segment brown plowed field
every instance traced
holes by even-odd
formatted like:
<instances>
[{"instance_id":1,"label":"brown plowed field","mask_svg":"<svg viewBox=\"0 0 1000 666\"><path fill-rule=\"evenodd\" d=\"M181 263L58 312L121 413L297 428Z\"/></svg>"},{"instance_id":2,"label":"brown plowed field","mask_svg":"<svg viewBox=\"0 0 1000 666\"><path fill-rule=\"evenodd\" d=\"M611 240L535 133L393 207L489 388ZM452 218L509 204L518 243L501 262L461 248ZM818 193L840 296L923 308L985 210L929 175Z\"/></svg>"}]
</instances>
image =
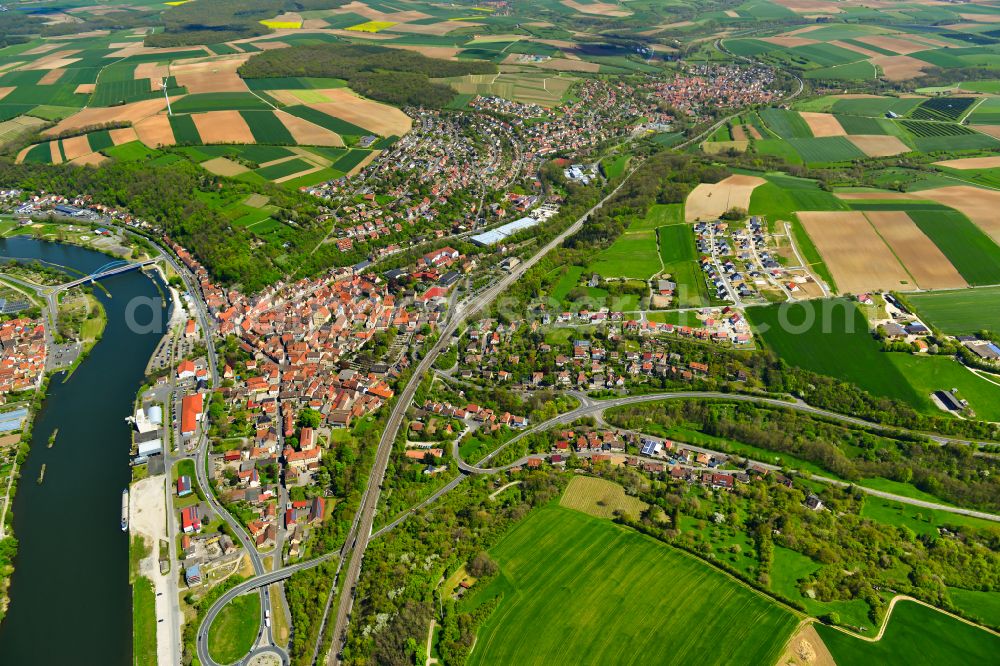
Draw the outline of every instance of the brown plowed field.
<instances>
[{"instance_id":1,"label":"brown plowed field","mask_svg":"<svg viewBox=\"0 0 1000 666\"><path fill-rule=\"evenodd\" d=\"M856 211L821 212L811 211L796 214L814 243L842 293L861 293L875 290L894 289L912 289L911 279L889 248L878 235L863 213Z\"/></svg>"}]
</instances>

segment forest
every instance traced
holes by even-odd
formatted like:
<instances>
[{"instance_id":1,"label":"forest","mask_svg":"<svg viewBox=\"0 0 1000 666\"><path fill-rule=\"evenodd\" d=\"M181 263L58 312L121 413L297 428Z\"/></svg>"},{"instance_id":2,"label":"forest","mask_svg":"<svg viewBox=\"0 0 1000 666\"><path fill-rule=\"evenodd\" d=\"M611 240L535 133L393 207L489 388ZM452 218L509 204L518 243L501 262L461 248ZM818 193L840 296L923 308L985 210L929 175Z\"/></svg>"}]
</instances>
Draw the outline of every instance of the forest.
<instances>
[{"instance_id":1,"label":"forest","mask_svg":"<svg viewBox=\"0 0 1000 666\"><path fill-rule=\"evenodd\" d=\"M398 106L443 107L455 97L455 91L446 85L433 82L429 79L464 75L494 73L498 71L495 64L477 61L451 61L423 56L419 53L370 45L330 44L318 44L271 50L254 55L238 70L241 76L248 79L282 77L320 77L345 79L353 90L366 97Z\"/></svg>"}]
</instances>

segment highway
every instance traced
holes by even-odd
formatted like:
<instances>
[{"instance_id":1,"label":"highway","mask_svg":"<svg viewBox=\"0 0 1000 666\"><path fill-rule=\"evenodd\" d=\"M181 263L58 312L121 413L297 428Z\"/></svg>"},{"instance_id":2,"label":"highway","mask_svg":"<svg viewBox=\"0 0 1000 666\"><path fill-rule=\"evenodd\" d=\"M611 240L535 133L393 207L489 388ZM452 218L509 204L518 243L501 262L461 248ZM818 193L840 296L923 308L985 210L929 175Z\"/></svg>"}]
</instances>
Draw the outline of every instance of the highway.
<instances>
[{"instance_id":1,"label":"highway","mask_svg":"<svg viewBox=\"0 0 1000 666\"><path fill-rule=\"evenodd\" d=\"M614 190L550 241L531 257L520 264L490 287L457 304L435 345L420 361L394 405L379 443L376 457L358 513L355 538L349 535L347 542L353 544L349 553L351 557L345 573L346 577L342 590L353 590L358 582L377 507L385 472L394 441L406 411L423 377L430 371L437 356L452 342L451 337L461 323L490 304L549 252L563 243L566 238L578 231L594 212L600 209L630 179L626 176ZM346 636L346 630L353 602L353 594L343 594L340 599L334 627L334 648L330 650L329 665L338 664L340 651Z\"/></svg>"}]
</instances>

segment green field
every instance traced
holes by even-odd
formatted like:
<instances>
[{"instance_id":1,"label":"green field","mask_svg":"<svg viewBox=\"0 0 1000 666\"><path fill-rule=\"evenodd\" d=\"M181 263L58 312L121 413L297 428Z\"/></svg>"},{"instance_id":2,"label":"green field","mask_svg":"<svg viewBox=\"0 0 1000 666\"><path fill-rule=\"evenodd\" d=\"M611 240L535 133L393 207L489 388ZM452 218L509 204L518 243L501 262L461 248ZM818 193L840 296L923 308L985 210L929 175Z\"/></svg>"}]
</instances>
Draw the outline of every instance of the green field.
<instances>
[{"instance_id":1,"label":"green field","mask_svg":"<svg viewBox=\"0 0 1000 666\"><path fill-rule=\"evenodd\" d=\"M704 274L698 263L694 233L691 225L681 224L660 227L657 231L660 249L660 257L664 267L664 272L670 275L670 279L677 284L674 307L701 307L709 304L709 294Z\"/></svg>"},{"instance_id":2,"label":"green field","mask_svg":"<svg viewBox=\"0 0 1000 666\"><path fill-rule=\"evenodd\" d=\"M151 581L145 577L138 577L133 584L133 658L135 664L157 664L157 642L156 638L157 624L154 589Z\"/></svg>"},{"instance_id":3,"label":"green field","mask_svg":"<svg viewBox=\"0 0 1000 666\"><path fill-rule=\"evenodd\" d=\"M851 161L866 158L865 154L847 138L842 136L810 138L792 138L787 141L807 164L814 163L823 163Z\"/></svg>"},{"instance_id":4,"label":"green field","mask_svg":"<svg viewBox=\"0 0 1000 666\"><path fill-rule=\"evenodd\" d=\"M169 117L169 123L173 132L175 139L178 144L200 144L202 141L196 125L190 115L173 115Z\"/></svg>"},{"instance_id":5,"label":"green field","mask_svg":"<svg viewBox=\"0 0 1000 666\"><path fill-rule=\"evenodd\" d=\"M765 342L778 356L790 364L825 375L849 381L874 394L898 399L920 407L924 402L870 334L866 318L853 302L840 299L829 299L800 303L748 308L746 314Z\"/></svg>"},{"instance_id":6,"label":"green field","mask_svg":"<svg viewBox=\"0 0 1000 666\"><path fill-rule=\"evenodd\" d=\"M915 223L941 250L970 285L1000 284L1000 248L984 232L961 213L952 209L928 211L912 211L908 213Z\"/></svg>"},{"instance_id":7,"label":"green field","mask_svg":"<svg viewBox=\"0 0 1000 666\"><path fill-rule=\"evenodd\" d=\"M601 251L587 268L587 272L595 272L606 278L622 277L646 280L662 270L656 247L656 233L652 231L634 231L630 229L618 237L611 246Z\"/></svg>"},{"instance_id":8,"label":"green field","mask_svg":"<svg viewBox=\"0 0 1000 666\"><path fill-rule=\"evenodd\" d=\"M309 121L320 126L342 135L365 136L373 134L372 132L353 124L304 105L289 106L282 110Z\"/></svg>"},{"instance_id":9,"label":"green field","mask_svg":"<svg viewBox=\"0 0 1000 666\"><path fill-rule=\"evenodd\" d=\"M605 175L610 181L621 176L624 172L631 155L620 155L613 158L608 158L602 161L601 165Z\"/></svg>"},{"instance_id":10,"label":"green field","mask_svg":"<svg viewBox=\"0 0 1000 666\"><path fill-rule=\"evenodd\" d=\"M237 597L226 605L214 620L209 630L208 646L211 657L220 663L227 664L233 663L247 654L250 650L260 626L260 598L255 592Z\"/></svg>"},{"instance_id":11,"label":"green field","mask_svg":"<svg viewBox=\"0 0 1000 666\"><path fill-rule=\"evenodd\" d=\"M270 111L252 111L244 110L239 112L247 123L257 144L272 144L295 145L296 142L292 135L280 120Z\"/></svg>"},{"instance_id":12,"label":"green field","mask_svg":"<svg viewBox=\"0 0 1000 666\"><path fill-rule=\"evenodd\" d=\"M868 617L869 605L862 599L827 602L818 601L802 593L799 588L799 581L806 579L821 568L821 564L801 553L781 546L774 546L770 590L786 598L803 604L809 614L817 617L833 612L838 613L842 623L852 626L872 626Z\"/></svg>"},{"instance_id":13,"label":"green field","mask_svg":"<svg viewBox=\"0 0 1000 666\"><path fill-rule=\"evenodd\" d=\"M994 663L1000 650L1000 638L983 630L954 619L942 613L914 602L900 600L895 607L882 639L874 643L861 640L825 625L817 625L817 630L836 662L841 665L858 664L906 665L915 664L983 664Z\"/></svg>"},{"instance_id":14,"label":"green field","mask_svg":"<svg viewBox=\"0 0 1000 666\"><path fill-rule=\"evenodd\" d=\"M991 382L971 372L952 358L941 356L917 356L909 354L890 354L889 358L916 390L924 405L925 411L937 410L928 396L933 392L958 388L957 395L961 398L967 400L978 418L991 421L1000 421L1000 385Z\"/></svg>"},{"instance_id":15,"label":"green field","mask_svg":"<svg viewBox=\"0 0 1000 666\"><path fill-rule=\"evenodd\" d=\"M173 103L172 107L173 113L191 113L224 110L267 110L271 108L258 97L250 93L228 92L224 93L204 93L188 95Z\"/></svg>"},{"instance_id":16,"label":"green field","mask_svg":"<svg viewBox=\"0 0 1000 666\"><path fill-rule=\"evenodd\" d=\"M258 175L269 180L275 180L311 169L315 169L316 165L296 157L285 162L281 162L253 171Z\"/></svg>"},{"instance_id":17,"label":"green field","mask_svg":"<svg viewBox=\"0 0 1000 666\"><path fill-rule=\"evenodd\" d=\"M1000 592L992 591L974 591L957 588L949 588L949 595L953 603L967 615L974 618L980 622L995 627L1000 625Z\"/></svg>"},{"instance_id":18,"label":"green field","mask_svg":"<svg viewBox=\"0 0 1000 666\"><path fill-rule=\"evenodd\" d=\"M1000 332L1000 287L990 287L973 290L962 290L908 295L907 299L925 320L945 333L954 335L974 333L984 329Z\"/></svg>"},{"instance_id":19,"label":"green field","mask_svg":"<svg viewBox=\"0 0 1000 666\"><path fill-rule=\"evenodd\" d=\"M481 627L468 664L624 663L773 664L798 621L794 615L695 558L608 521L551 504L534 512L490 551L502 572L481 589L474 589L467 602L471 606L503 594L500 605Z\"/></svg>"},{"instance_id":20,"label":"green field","mask_svg":"<svg viewBox=\"0 0 1000 666\"><path fill-rule=\"evenodd\" d=\"M878 522L897 527L906 527L916 534L934 537L938 537L938 527L950 525L954 526L995 527L996 523L958 514L901 503L873 496L866 496L861 515Z\"/></svg>"},{"instance_id":21,"label":"green field","mask_svg":"<svg viewBox=\"0 0 1000 666\"><path fill-rule=\"evenodd\" d=\"M908 98L882 97L880 98L863 98L837 99L832 106L832 111L837 114L857 115L875 117L882 117L890 111L901 117L924 101L920 98Z\"/></svg>"},{"instance_id":22,"label":"green field","mask_svg":"<svg viewBox=\"0 0 1000 666\"><path fill-rule=\"evenodd\" d=\"M812 133L807 124L797 112L778 108L766 108L759 112L760 117L769 129L784 139L797 138L812 138Z\"/></svg>"},{"instance_id":23,"label":"green field","mask_svg":"<svg viewBox=\"0 0 1000 666\"><path fill-rule=\"evenodd\" d=\"M836 119L846 132L851 135L892 135L894 127L890 120L862 116L835 114Z\"/></svg>"}]
</instances>

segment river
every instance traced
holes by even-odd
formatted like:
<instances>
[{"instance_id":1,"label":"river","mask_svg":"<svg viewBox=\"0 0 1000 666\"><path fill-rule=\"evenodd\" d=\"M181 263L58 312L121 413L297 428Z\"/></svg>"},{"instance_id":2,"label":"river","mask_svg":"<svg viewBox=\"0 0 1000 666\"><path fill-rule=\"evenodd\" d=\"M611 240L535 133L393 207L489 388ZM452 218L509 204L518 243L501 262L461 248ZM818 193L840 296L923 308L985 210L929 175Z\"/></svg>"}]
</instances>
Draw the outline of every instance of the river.
<instances>
[{"instance_id":1,"label":"river","mask_svg":"<svg viewBox=\"0 0 1000 666\"><path fill-rule=\"evenodd\" d=\"M159 309L160 293L150 278L135 270L101 281L113 297L109 298L101 289L93 289L107 311L108 323L102 338L65 384L61 374L52 378L44 405L35 421L31 450L22 472L14 505L14 532L20 544L10 590L11 606L0 628L0 663L5 665L62 664L96 664L130 666L132 659L131 589L128 580L128 539L120 527L121 490L130 482L129 456L131 437L125 418L131 413L136 394L143 380L145 365L163 332L136 333L126 325L126 306L133 297L151 298ZM17 237L0 240L0 256L46 260L87 273L110 261L108 256L91 250ZM151 317L149 307L141 308L135 318L146 324ZM52 449L47 448L49 436L58 427L58 436ZM43 463L46 467L44 484L35 483ZM157 313L163 325L167 322L167 312L162 309Z\"/></svg>"}]
</instances>

